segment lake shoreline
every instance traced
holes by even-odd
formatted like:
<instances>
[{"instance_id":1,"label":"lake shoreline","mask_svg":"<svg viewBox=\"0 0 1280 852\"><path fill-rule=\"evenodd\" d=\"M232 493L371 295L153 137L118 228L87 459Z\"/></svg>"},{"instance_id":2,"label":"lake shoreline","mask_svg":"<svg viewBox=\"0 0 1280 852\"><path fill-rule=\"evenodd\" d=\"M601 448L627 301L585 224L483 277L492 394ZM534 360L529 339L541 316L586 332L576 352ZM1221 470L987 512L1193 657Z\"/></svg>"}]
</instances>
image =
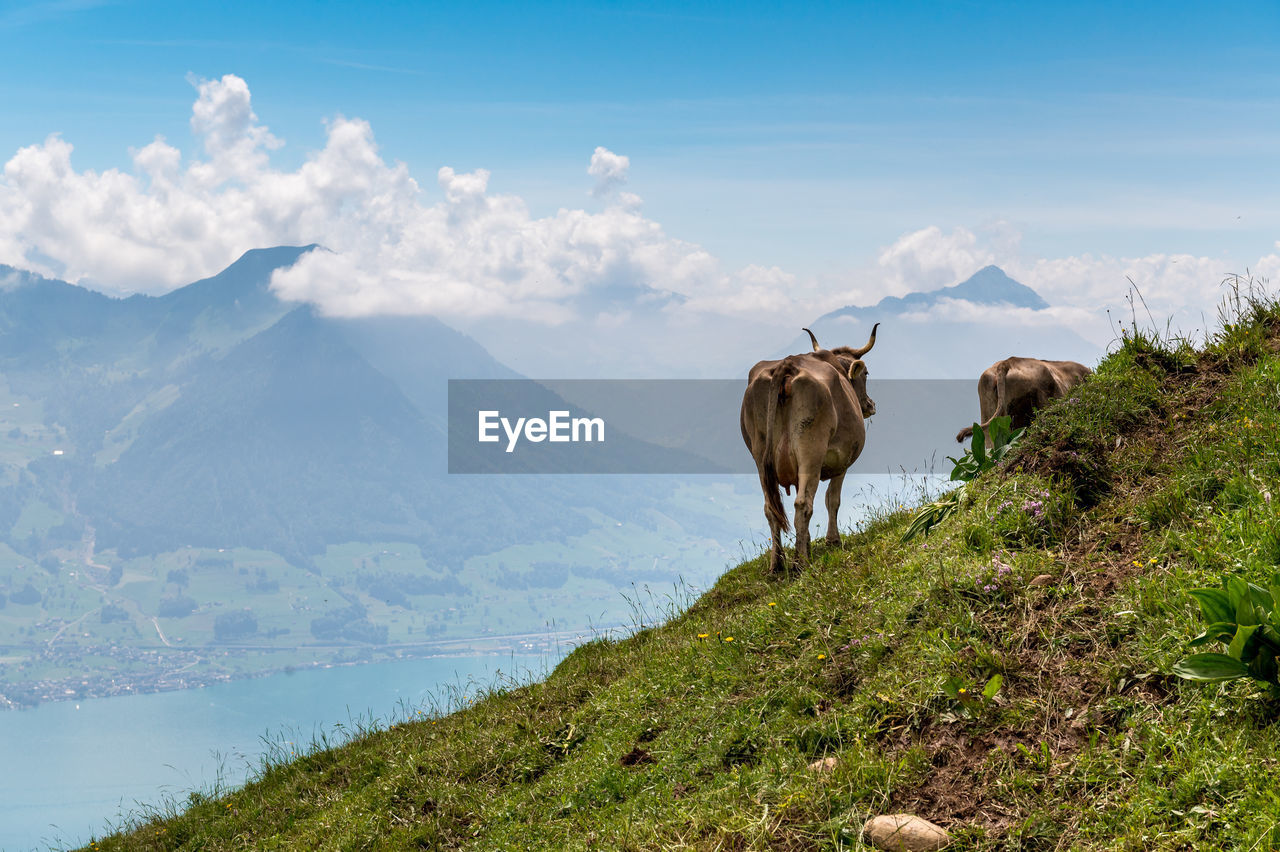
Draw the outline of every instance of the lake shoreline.
<instances>
[{"instance_id":1,"label":"lake shoreline","mask_svg":"<svg viewBox=\"0 0 1280 852\"><path fill-rule=\"evenodd\" d=\"M411 660L542 655L553 654L593 637L622 630L620 626L590 631L575 631L496 637L477 637L410 644L375 646L304 646L295 648L230 646L200 649L83 649L82 657L123 656L126 660L140 654L164 654L173 664L157 670L135 674L118 671L91 675L79 674L12 684L0 684L0 710L23 711L50 703L202 689L217 684L323 669L387 663ZM327 654L322 658L302 659L282 665L268 665L250 670L210 669L215 660L224 664L230 660L252 665L255 655L291 653L302 655L309 651Z\"/></svg>"}]
</instances>

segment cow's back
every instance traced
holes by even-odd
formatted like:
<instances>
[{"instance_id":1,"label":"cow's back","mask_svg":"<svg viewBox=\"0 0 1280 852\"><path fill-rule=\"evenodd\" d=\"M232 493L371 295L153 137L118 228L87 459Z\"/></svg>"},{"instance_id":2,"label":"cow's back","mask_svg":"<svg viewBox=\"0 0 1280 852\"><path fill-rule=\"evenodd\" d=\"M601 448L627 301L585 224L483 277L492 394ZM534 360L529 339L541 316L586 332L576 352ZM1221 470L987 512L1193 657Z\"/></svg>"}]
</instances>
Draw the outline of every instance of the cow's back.
<instances>
[{"instance_id":1,"label":"cow's back","mask_svg":"<svg viewBox=\"0 0 1280 852\"><path fill-rule=\"evenodd\" d=\"M825 479L844 471L860 452L865 441L865 432L860 405L850 383L825 359L806 353L779 360L758 362L750 371L740 417L743 438L759 469L768 463L774 468L780 485L786 488L797 486L801 466L807 461L821 466L821 478ZM773 418L774 444L769 448L770 414Z\"/></svg>"}]
</instances>

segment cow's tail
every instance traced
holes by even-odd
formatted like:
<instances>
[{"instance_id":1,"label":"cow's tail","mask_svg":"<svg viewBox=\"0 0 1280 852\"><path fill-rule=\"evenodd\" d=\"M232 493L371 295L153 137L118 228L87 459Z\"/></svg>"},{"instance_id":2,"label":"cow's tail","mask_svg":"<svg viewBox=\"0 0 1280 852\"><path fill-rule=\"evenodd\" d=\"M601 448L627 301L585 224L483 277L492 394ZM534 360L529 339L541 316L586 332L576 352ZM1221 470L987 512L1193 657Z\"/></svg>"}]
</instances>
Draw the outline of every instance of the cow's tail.
<instances>
[{"instance_id":1,"label":"cow's tail","mask_svg":"<svg viewBox=\"0 0 1280 852\"><path fill-rule=\"evenodd\" d=\"M997 404L995 410L990 418L982 424L985 433L991 422L998 417L1010 414L1008 409L1009 403L1007 388L1007 377L1010 367L1007 359L1001 362L997 370L996 382L997 396Z\"/></svg>"},{"instance_id":2,"label":"cow's tail","mask_svg":"<svg viewBox=\"0 0 1280 852\"><path fill-rule=\"evenodd\" d=\"M776 455L779 450L779 442L784 437L780 434L785 426L779 422L778 411L790 389L797 370L796 365L787 358L774 373L771 384L766 421L766 436L763 471L763 488L765 499L765 511L768 519L785 533L790 531L790 525L781 498L776 466Z\"/></svg>"},{"instance_id":3,"label":"cow's tail","mask_svg":"<svg viewBox=\"0 0 1280 852\"><path fill-rule=\"evenodd\" d=\"M1007 395L1007 375L1011 365L1003 361L995 365L996 369L996 405L992 414L987 420L978 424L985 434L992 420L1007 413L1008 400ZM963 443L971 438L975 428L971 425L960 430L956 437L957 443Z\"/></svg>"}]
</instances>

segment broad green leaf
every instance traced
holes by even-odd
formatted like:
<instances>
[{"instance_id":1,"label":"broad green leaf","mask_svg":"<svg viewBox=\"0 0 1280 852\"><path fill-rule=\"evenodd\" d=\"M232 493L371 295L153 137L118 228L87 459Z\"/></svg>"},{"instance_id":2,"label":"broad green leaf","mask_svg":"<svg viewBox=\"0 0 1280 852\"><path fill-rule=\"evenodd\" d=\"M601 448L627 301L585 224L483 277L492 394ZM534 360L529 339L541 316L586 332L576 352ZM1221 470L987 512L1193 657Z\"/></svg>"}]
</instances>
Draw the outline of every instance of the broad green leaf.
<instances>
[{"instance_id":1,"label":"broad green leaf","mask_svg":"<svg viewBox=\"0 0 1280 852\"><path fill-rule=\"evenodd\" d=\"M1188 593L1198 601L1205 621L1210 624L1226 622L1234 623L1235 612L1229 601L1228 594L1222 589L1204 588L1192 590Z\"/></svg>"},{"instance_id":2,"label":"broad green leaf","mask_svg":"<svg viewBox=\"0 0 1280 852\"><path fill-rule=\"evenodd\" d=\"M1247 667L1237 659L1219 653L1203 653L1190 656L1173 666L1173 673L1185 679L1203 681L1214 681L1229 680L1248 676Z\"/></svg>"},{"instance_id":3,"label":"broad green leaf","mask_svg":"<svg viewBox=\"0 0 1280 852\"><path fill-rule=\"evenodd\" d=\"M944 692L953 699L959 699L959 691L962 685L961 681L955 676L949 676L943 683L942 688Z\"/></svg>"},{"instance_id":4,"label":"broad green leaf","mask_svg":"<svg viewBox=\"0 0 1280 852\"><path fill-rule=\"evenodd\" d=\"M1231 605L1234 609L1234 619L1239 626L1255 625L1258 623L1249 586L1244 580L1238 577L1233 577L1228 580L1227 590Z\"/></svg>"},{"instance_id":5,"label":"broad green leaf","mask_svg":"<svg viewBox=\"0 0 1280 852\"><path fill-rule=\"evenodd\" d=\"M990 435L993 447L996 451L1003 446L1007 441L1009 430L1009 419L1004 417L1000 417L992 420L989 426Z\"/></svg>"},{"instance_id":6,"label":"broad green leaf","mask_svg":"<svg viewBox=\"0 0 1280 852\"><path fill-rule=\"evenodd\" d=\"M983 691L983 698L990 700L995 696L1001 687L1002 683L1002 675L996 674L987 683Z\"/></svg>"},{"instance_id":7,"label":"broad green leaf","mask_svg":"<svg viewBox=\"0 0 1280 852\"><path fill-rule=\"evenodd\" d=\"M1273 600L1271 592L1264 588L1253 583L1249 583L1249 587L1251 594L1253 603L1255 607L1262 607L1265 612L1270 613L1273 608Z\"/></svg>"},{"instance_id":8,"label":"broad green leaf","mask_svg":"<svg viewBox=\"0 0 1280 852\"><path fill-rule=\"evenodd\" d=\"M1250 643L1250 639L1258 628L1258 625L1242 625L1237 628L1236 633L1226 653L1233 658L1246 663L1252 658L1254 647L1257 643Z\"/></svg>"},{"instance_id":9,"label":"broad green leaf","mask_svg":"<svg viewBox=\"0 0 1280 852\"><path fill-rule=\"evenodd\" d=\"M992 425L993 432L992 436L993 448L1003 455L1021 430L1015 433L1012 429L1012 418L1008 416L1003 416L993 420Z\"/></svg>"},{"instance_id":10,"label":"broad green leaf","mask_svg":"<svg viewBox=\"0 0 1280 852\"><path fill-rule=\"evenodd\" d=\"M1192 640L1189 644L1194 647L1213 641L1230 642L1236 630L1235 622L1216 622L1208 626L1204 633Z\"/></svg>"},{"instance_id":11,"label":"broad green leaf","mask_svg":"<svg viewBox=\"0 0 1280 852\"><path fill-rule=\"evenodd\" d=\"M977 473L983 469L986 460L985 443L986 436L980 424L974 422L974 430L971 443L971 453L976 463Z\"/></svg>"}]
</instances>

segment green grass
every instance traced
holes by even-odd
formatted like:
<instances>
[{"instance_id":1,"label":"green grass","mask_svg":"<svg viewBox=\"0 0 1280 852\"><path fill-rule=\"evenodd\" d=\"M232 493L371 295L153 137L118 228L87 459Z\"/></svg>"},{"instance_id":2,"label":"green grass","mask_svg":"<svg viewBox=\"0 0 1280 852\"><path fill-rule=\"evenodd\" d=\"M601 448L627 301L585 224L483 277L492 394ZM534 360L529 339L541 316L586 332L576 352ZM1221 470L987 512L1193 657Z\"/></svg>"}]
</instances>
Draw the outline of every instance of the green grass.
<instances>
[{"instance_id":1,"label":"green grass","mask_svg":"<svg viewBox=\"0 0 1280 852\"><path fill-rule=\"evenodd\" d=\"M861 823L875 813L913 811L949 828L959 849L1271 849L1280 846L1280 705L1247 681L1205 687L1167 674L1201 626L1187 589L1216 583L1225 571L1265 581L1280 562L1280 314L1272 302L1253 300L1203 349L1133 334L1073 396L1043 413L1008 463L976 481L961 510L927 537L900 544L911 510L883 510L847 537L841 549L818 546L810 567L777 577L760 557L736 567L684 612L641 613L648 628L620 641L598 639L577 649L543 682L492 688L450 713L429 713L386 729L355 730L347 743L278 748L252 783L237 791L209 790L143 813L89 849L313 849L628 850L858 849ZM1004 680L995 698L969 713L943 691L950 676L979 690L996 673ZM837 757L830 773L811 771L811 761Z\"/></svg>"}]
</instances>

